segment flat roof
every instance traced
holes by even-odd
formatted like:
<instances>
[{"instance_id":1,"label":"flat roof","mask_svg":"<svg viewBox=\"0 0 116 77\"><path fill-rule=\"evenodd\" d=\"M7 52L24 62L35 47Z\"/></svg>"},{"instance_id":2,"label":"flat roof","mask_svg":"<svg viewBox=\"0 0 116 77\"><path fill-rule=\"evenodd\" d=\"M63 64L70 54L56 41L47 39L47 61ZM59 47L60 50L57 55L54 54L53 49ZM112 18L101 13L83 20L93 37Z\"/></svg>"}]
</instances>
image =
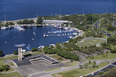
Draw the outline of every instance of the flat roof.
<instances>
[{"instance_id":1,"label":"flat roof","mask_svg":"<svg viewBox=\"0 0 116 77\"><path fill-rule=\"evenodd\" d=\"M21 60L23 61L18 61L18 59L13 59L15 60L11 60L17 64L17 66L28 65L32 63L28 60L26 59Z\"/></svg>"},{"instance_id":2,"label":"flat roof","mask_svg":"<svg viewBox=\"0 0 116 77\"><path fill-rule=\"evenodd\" d=\"M16 63L18 67L19 66L32 64L31 63L31 61L29 60L34 59L42 59L51 63L52 64L60 63L58 61L46 55L42 54L39 55L35 55L27 57L25 57L22 61L18 61L18 59L13 59L12 61Z\"/></svg>"},{"instance_id":3,"label":"flat roof","mask_svg":"<svg viewBox=\"0 0 116 77\"><path fill-rule=\"evenodd\" d=\"M22 47L26 45L24 44L16 44L18 45L13 45L17 47Z\"/></svg>"}]
</instances>

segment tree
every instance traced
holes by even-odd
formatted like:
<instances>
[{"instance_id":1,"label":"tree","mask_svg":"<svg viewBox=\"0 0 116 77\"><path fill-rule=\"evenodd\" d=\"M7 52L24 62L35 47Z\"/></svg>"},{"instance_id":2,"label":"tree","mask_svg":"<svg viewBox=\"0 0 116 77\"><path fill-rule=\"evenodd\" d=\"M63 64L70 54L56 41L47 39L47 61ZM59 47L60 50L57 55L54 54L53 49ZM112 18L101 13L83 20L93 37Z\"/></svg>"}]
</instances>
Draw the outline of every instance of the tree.
<instances>
[{"instance_id":1,"label":"tree","mask_svg":"<svg viewBox=\"0 0 116 77\"><path fill-rule=\"evenodd\" d=\"M38 48L32 48L31 50L32 52L37 51L38 51Z\"/></svg>"},{"instance_id":2,"label":"tree","mask_svg":"<svg viewBox=\"0 0 116 77\"><path fill-rule=\"evenodd\" d=\"M49 49L46 45L43 49L44 53L47 54Z\"/></svg>"},{"instance_id":3,"label":"tree","mask_svg":"<svg viewBox=\"0 0 116 77\"><path fill-rule=\"evenodd\" d=\"M96 64L96 61L94 61L94 64Z\"/></svg>"},{"instance_id":4,"label":"tree","mask_svg":"<svg viewBox=\"0 0 116 77\"><path fill-rule=\"evenodd\" d=\"M3 50L0 50L0 57L3 57L4 55L5 54L1 51Z\"/></svg>"},{"instance_id":5,"label":"tree","mask_svg":"<svg viewBox=\"0 0 116 77\"><path fill-rule=\"evenodd\" d=\"M59 43L56 43L56 47L57 49L61 49L61 47Z\"/></svg>"},{"instance_id":6,"label":"tree","mask_svg":"<svg viewBox=\"0 0 116 77\"><path fill-rule=\"evenodd\" d=\"M81 65L78 67L81 69L84 67Z\"/></svg>"},{"instance_id":7,"label":"tree","mask_svg":"<svg viewBox=\"0 0 116 77\"><path fill-rule=\"evenodd\" d=\"M89 61L89 64L91 64L91 61Z\"/></svg>"},{"instance_id":8,"label":"tree","mask_svg":"<svg viewBox=\"0 0 116 77\"><path fill-rule=\"evenodd\" d=\"M0 72L4 71L2 70L4 69L0 68Z\"/></svg>"},{"instance_id":9,"label":"tree","mask_svg":"<svg viewBox=\"0 0 116 77\"><path fill-rule=\"evenodd\" d=\"M37 24L42 24L42 17L39 16L37 22Z\"/></svg>"},{"instance_id":10,"label":"tree","mask_svg":"<svg viewBox=\"0 0 116 77\"><path fill-rule=\"evenodd\" d=\"M14 51L14 55L18 55L18 51Z\"/></svg>"},{"instance_id":11,"label":"tree","mask_svg":"<svg viewBox=\"0 0 116 77\"><path fill-rule=\"evenodd\" d=\"M116 29L116 27L115 27L111 25L110 24L107 28L108 31L115 31Z\"/></svg>"},{"instance_id":12,"label":"tree","mask_svg":"<svg viewBox=\"0 0 116 77\"><path fill-rule=\"evenodd\" d=\"M114 68L109 70L108 73L106 73L104 77L116 77L116 68L114 66Z\"/></svg>"},{"instance_id":13,"label":"tree","mask_svg":"<svg viewBox=\"0 0 116 77\"><path fill-rule=\"evenodd\" d=\"M3 70L8 71L10 69L8 65L3 65L2 68Z\"/></svg>"}]
</instances>

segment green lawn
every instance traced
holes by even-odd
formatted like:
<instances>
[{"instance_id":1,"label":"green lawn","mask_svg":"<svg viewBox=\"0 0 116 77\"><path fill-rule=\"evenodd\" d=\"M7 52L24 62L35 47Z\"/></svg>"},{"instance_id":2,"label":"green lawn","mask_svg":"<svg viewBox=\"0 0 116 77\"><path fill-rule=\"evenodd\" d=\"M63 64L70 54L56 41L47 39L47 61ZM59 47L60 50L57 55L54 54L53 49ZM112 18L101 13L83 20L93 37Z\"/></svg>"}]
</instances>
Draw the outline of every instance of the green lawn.
<instances>
[{"instance_id":1,"label":"green lawn","mask_svg":"<svg viewBox=\"0 0 116 77\"><path fill-rule=\"evenodd\" d=\"M0 61L0 67L1 69L2 65L6 65L1 59ZM15 70L10 67L11 68L7 71L1 71L3 72L7 72Z\"/></svg>"},{"instance_id":2,"label":"green lawn","mask_svg":"<svg viewBox=\"0 0 116 77\"><path fill-rule=\"evenodd\" d=\"M88 68L90 67L86 68L80 69L79 68L67 71L60 73L58 73L62 75L62 77L76 77L83 76L88 74L101 68L107 65L108 63L109 62L104 62L100 64L99 63L98 68ZM53 74L54 77L57 75L55 74Z\"/></svg>"},{"instance_id":3,"label":"green lawn","mask_svg":"<svg viewBox=\"0 0 116 77\"><path fill-rule=\"evenodd\" d=\"M5 58L1 57L0 58L0 62L2 60L13 59L18 58L18 56L13 56L9 57L3 57Z\"/></svg>"},{"instance_id":4,"label":"green lawn","mask_svg":"<svg viewBox=\"0 0 116 77\"><path fill-rule=\"evenodd\" d=\"M69 67L77 65L79 63L76 61L72 61L74 62L69 62L65 63L69 65L64 67Z\"/></svg>"},{"instance_id":5,"label":"green lawn","mask_svg":"<svg viewBox=\"0 0 116 77\"><path fill-rule=\"evenodd\" d=\"M48 72L61 69L60 67L58 68L52 69L45 71Z\"/></svg>"},{"instance_id":6,"label":"green lawn","mask_svg":"<svg viewBox=\"0 0 116 77\"><path fill-rule=\"evenodd\" d=\"M36 51L37 52L33 52L30 54L35 55L40 54L44 54L44 52Z\"/></svg>"},{"instance_id":7,"label":"green lawn","mask_svg":"<svg viewBox=\"0 0 116 77\"><path fill-rule=\"evenodd\" d=\"M80 41L77 43L80 47L87 46L95 45L105 42L105 40L101 39L92 38L88 39L84 39L86 40L80 42Z\"/></svg>"},{"instance_id":8,"label":"green lawn","mask_svg":"<svg viewBox=\"0 0 116 77\"><path fill-rule=\"evenodd\" d=\"M85 59L89 60L97 60L108 59L112 59L116 58L116 53L107 53L103 55L102 55L93 56L93 58L89 57Z\"/></svg>"},{"instance_id":9,"label":"green lawn","mask_svg":"<svg viewBox=\"0 0 116 77\"><path fill-rule=\"evenodd\" d=\"M0 68L2 65L6 65L5 64L1 59L0 61Z\"/></svg>"},{"instance_id":10,"label":"green lawn","mask_svg":"<svg viewBox=\"0 0 116 77\"><path fill-rule=\"evenodd\" d=\"M67 60L65 59L60 56L56 54L50 54L52 55L47 55L59 61L60 61Z\"/></svg>"},{"instance_id":11,"label":"green lawn","mask_svg":"<svg viewBox=\"0 0 116 77\"><path fill-rule=\"evenodd\" d=\"M64 67L65 68L77 65L79 63L76 61L72 61L74 62L69 62L65 63L69 65ZM47 70L46 72L57 70L62 69L60 68L54 68L56 69Z\"/></svg>"},{"instance_id":12,"label":"green lawn","mask_svg":"<svg viewBox=\"0 0 116 77\"><path fill-rule=\"evenodd\" d=\"M0 72L0 77L24 77L22 76L18 73L16 72L12 72L14 73L2 74Z\"/></svg>"}]
</instances>

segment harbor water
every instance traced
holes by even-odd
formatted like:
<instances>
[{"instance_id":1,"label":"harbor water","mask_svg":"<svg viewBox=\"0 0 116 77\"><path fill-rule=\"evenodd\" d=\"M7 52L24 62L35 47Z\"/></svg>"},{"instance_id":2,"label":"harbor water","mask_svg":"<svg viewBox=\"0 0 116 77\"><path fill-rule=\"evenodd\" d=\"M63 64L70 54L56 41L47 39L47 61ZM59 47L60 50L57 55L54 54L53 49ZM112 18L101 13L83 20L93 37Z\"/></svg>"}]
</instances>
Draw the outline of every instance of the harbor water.
<instances>
[{"instance_id":1,"label":"harbor water","mask_svg":"<svg viewBox=\"0 0 116 77\"><path fill-rule=\"evenodd\" d=\"M1 50L6 54L11 54L16 50L18 49L13 45L19 44L23 44L22 43L26 44L26 46L22 48L25 49L26 49L29 44L31 47L32 48L38 48L40 46L49 46L51 44L61 43L69 40L71 36L72 37L75 37L71 35L73 34L73 31L71 32L65 32L64 30L60 30L56 28L50 27L27 27L29 28L24 29L26 30L20 31L16 29L15 28L11 29L0 30L0 50ZM43 37L44 33L46 33L46 37Z\"/></svg>"}]
</instances>

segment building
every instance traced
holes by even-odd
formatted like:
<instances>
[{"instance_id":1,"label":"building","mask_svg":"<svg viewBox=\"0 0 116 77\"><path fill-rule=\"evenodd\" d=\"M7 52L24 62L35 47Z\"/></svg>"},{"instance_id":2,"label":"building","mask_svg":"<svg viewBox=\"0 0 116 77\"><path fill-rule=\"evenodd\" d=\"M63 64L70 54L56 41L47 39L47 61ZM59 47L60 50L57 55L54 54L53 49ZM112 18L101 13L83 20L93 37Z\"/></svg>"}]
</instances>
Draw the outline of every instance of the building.
<instances>
[{"instance_id":1,"label":"building","mask_svg":"<svg viewBox=\"0 0 116 77\"><path fill-rule=\"evenodd\" d=\"M43 20L42 24L43 22L43 26L44 25L58 27L56 26L61 26L63 24L67 24L65 23L69 24L73 22L65 20L64 20Z\"/></svg>"},{"instance_id":2,"label":"building","mask_svg":"<svg viewBox=\"0 0 116 77\"><path fill-rule=\"evenodd\" d=\"M18 59L13 59L12 61L17 67L20 66L33 64L33 61L37 61L42 60L48 63L53 64L60 63L58 61L46 55L42 54L38 55L29 56L21 59L23 60L21 61L16 60Z\"/></svg>"}]
</instances>

